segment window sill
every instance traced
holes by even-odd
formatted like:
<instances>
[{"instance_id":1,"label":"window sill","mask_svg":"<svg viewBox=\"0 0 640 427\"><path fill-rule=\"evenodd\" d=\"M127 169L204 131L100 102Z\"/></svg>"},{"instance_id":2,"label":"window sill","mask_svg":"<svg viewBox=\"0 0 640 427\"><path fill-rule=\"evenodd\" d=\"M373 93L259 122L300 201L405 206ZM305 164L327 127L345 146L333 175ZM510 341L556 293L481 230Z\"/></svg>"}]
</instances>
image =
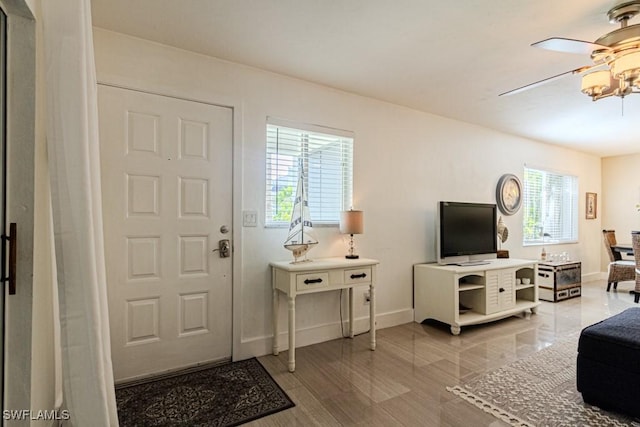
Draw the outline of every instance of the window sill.
<instances>
[{"instance_id":1,"label":"window sill","mask_svg":"<svg viewBox=\"0 0 640 427\"><path fill-rule=\"evenodd\" d=\"M523 242L523 247L548 246L559 245L574 244L578 244L579 242L575 240L571 240L569 241L556 241L534 242Z\"/></svg>"},{"instance_id":2,"label":"window sill","mask_svg":"<svg viewBox=\"0 0 640 427\"><path fill-rule=\"evenodd\" d=\"M322 223L318 224L314 223L313 228L339 228L339 223ZM267 224L263 227L265 228L282 229L286 229L290 227L289 223L285 223L281 224Z\"/></svg>"}]
</instances>

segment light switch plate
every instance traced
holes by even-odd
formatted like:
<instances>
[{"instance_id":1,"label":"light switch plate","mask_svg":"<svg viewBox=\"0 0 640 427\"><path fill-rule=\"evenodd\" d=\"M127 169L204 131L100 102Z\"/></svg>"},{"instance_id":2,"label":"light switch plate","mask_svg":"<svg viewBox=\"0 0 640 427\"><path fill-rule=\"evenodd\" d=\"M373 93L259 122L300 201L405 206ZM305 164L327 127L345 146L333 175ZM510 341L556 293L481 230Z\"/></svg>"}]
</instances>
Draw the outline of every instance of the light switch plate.
<instances>
[{"instance_id":1,"label":"light switch plate","mask_svg":"<svg viewBox=\"0 0 640 427\"><path fill-rule=\"evenodd\" d=\"M244 211L243 212L243 226L246 227L257 227L257 211L253 210L246 210Z\"/></svg>"}]
</instances>

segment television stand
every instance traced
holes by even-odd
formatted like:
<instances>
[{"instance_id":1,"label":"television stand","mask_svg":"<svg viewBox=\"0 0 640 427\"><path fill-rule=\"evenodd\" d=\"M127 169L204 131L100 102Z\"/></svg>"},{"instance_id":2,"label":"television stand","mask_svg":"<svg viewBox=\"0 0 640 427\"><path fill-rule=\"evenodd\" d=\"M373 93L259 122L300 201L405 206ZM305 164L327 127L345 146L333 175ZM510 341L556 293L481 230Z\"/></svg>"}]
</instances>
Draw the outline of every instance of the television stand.
<instances>
[{"instance_id":1,"label":"television stand","mask_svg":"<svg viewBox=\"0 0 640 427\"><path fill-rule=\"evenodd\" d=\"M484 265L476 266L463 265L414 264L414 321L420 323L427 319L432 319L448 324L453 335L459 335L462 326L480 324L517 315L523 315L527 318L535 312L539 304L538 295L538 268L536 260L511 259L496 259Z\"/></svg>"}]
</instances>

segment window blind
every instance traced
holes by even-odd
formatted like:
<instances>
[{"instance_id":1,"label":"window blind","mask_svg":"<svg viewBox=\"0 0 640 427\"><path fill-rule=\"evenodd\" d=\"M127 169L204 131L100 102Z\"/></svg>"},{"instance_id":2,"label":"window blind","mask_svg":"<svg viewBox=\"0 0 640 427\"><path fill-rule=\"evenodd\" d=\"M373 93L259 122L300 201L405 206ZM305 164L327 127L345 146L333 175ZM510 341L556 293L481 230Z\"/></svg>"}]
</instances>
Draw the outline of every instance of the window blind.
<instances>
[{"instance_id":1,"label":"window blind","mask_svg":"<svg viewBox=\"0 0 640 427\"><path fill-rule=\"evenodd\" d=\"M578 206L577 177L543 170L525 167L523 191L523 244L559 243L576 242L578 237Z\"/></svg>"},{"instance_id":2,"label":"window blind","mask_svg":"<svg viewBox=\"0 0 640 427\"><path fill-rule=\"evenodd\" d=\"M340 211L350 208L352 203L353 157L353 137L347 132L316 126L286 126L269 121L266 128L266 197L265 222L266 226L288 226L301 166L304 168L304 183L308 201L310 215L314 226L325 224L339 224Z\"/></svg>"}]
</instances>

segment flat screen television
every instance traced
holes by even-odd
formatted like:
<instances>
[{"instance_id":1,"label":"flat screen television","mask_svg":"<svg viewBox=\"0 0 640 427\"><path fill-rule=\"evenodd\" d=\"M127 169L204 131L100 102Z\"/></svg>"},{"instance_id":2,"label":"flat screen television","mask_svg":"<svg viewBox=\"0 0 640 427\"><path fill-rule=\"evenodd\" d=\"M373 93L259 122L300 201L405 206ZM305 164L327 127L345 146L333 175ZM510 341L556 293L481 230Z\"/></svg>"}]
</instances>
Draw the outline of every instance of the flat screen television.
<instances>
[{"instance_id":1,"label":"flat screen television","mask_svg":"<svg viewBox=\"0 0 640 427\"><path fill-rule=\"evenodd\" d=\"M436 238L438 264L474 265L488 263L488 259L496 258L497 248L497 213L495 204L460 202L440 201L438 205Z\"/></svg>"}]
</instances>

